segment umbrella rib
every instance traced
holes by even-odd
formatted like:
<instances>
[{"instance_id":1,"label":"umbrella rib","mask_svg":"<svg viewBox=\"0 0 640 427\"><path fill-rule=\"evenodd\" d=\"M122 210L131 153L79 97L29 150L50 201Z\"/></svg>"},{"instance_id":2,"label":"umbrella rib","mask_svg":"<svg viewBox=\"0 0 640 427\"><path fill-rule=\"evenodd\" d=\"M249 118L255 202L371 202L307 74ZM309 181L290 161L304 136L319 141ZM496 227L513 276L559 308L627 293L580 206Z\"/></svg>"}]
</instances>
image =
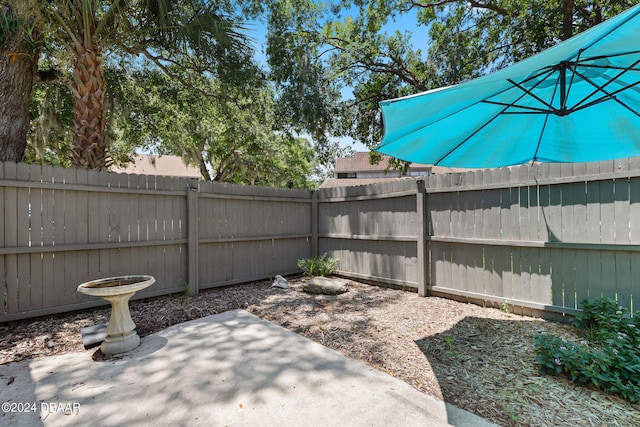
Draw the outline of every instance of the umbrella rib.
<instances>
[{"instance_id":1,"label":"umbrella rib","mask_svg":"<svg viewBox=\"0 0 640 427\"><path fill-rule=\"evenodd\" d=\"M542 99L533 93L531 92L536 86L542 82L542 81L539 82L530 89L527 89L511 79L507 79L510 83L514 85L520 89L524 92L525 92L522 97L517 100L519 100L526 95L529 95L544 105L548 107L550 111L556 111L556 110L553 106ZM516 104L514 102L512 105Z\"/></svg>"},{"instance_id":2,"label":"umbrella rib","mask_svg":"<svg viewBox=\"0 0 640 427\"><path fill-rule=\"evenodd\" d=\"M640 50L635 50L633 51L629 51L617 53L608 54L604 55L590 56L592 57L585 58L582 60L583 62L594 61L601 59L605 59L618 57L622 56L639 54ZM609 68L611 67L605 66L598 66L601 68ZM586 64L579 64L584 66Z\"/></svg>"},{"instance_id":3,"label":"umbrella rib","mask_svg":"<svg viewBox=\"0 0 640 427\"><path fill-rule=\"evenodd\" d=\"M537 160L537 156L541 145L544 134L549 117L549 114L547 114L540 132L540 136L537 143L535 152L534 153L532 160L535 161ZM558 85L556 85L553 92L552 97L552 103L555 98L556 93L558 89Z\"/></svg>"},{"instance_id":4,"label":"umbrella rib","mask_svg":"<svg viewBox=\"0 0 640 427\"><path fill-rule=\"evenodd\" d=\"M536 148L532 159L533 161L537 161L537 157L542 141L546 127L549 118L549 114L547 114L545 118L544 123L542 127Z\"/></svg>"},{"instance_id":5,"label":"umbrella rib","mask_svg":"<svg viewBox=\"0 0 640 427\"><path fill-rule=\"evenodd\" d=\"M583 100L578 104L574 107L573 111L576 111L592 106L610 99L616 100L615 95L626 90L636 86L640 85L640 79L634 83L628 84L625 86L612 92L608 92L604 90L604 87L598 89L606 94L584 105L579 105L585 101L588 97ZM596 93L596 90L592 95ZM589 83L593 84L592 82Z\"/></svg>"},{"instance_id":6,"label":"umbrella rib","mask_svg":"<svg viewBox=\"0 0 640 427\"><path fill-rule=\"evenodd\" d=\"M535 84L532 88L533 89L543 82L545 80L552 75L555 70L555 67L544 67L537 71L541 71L540 73L533 75L528 76L526 79L521 81L520 84L526 83L532 80L536 79L545 74L547 74L542 79Z\"/></svg>"},{"instance_id":7,"label":"umbrella rib","mask_svg":"<svg viewBox=\"0 0 640 427\"><path fill-rule=\"evenodd\" d=\"M489 101L488 99L484 99L474 102L471 104L452 112L438 120L441 120L452 116L477 104L482 103L487 103L506 106L507 107L511 106L515 106L515 103L521 100L530 90L528 91L524 88L510 79L506 79L510 82L518 87L526 93L519 97L511 104L502 103L495 101ZM541 80L534 85L531 89L532 90L544 81L548 77L553 73L553 70L546 71L547 75ZM505 88L490 96L496 96L500 95L505 92L511 89L509 88ZM524 81L528 81L534 78L538 77L545 73L541 73ZM540 99L536 98L544 104L551 108L553 107ZM500 114L504 113L505 109ZM546 111L541 109L540 109L540 111ZM535 97L532 93L531 95ZM423 128L427 126L421 127Z\"/></svg>"},{"instance_id":8,"label":"umbrella rib","mask_svg":"<svg viewBox=\"0 0 640 427\"><path fill-rule=\"evenodd\" d=\"M575 61L573 61L573 69L569 85L566 91L566 94L563 94L563 101L561 107L562 111L566 111L566 101L569 97L575 76L577 72L577 69L578 63L582 54L584 50L580 49L577 56ZM565 69L560 69L563 73L566 69L566 67ZM564 88L561 88L563 91L564 93Z\"/></svg>"},{"instance_id":9,"label":"umbrella rib","mask_svg":"<svg viewBox=\"0 0 640 427\"><path fill-rule=\"evenodd\" d=\"M614 77L601 86L597 85L590 79L579 72L575 71L583 80L595 87L595 90L589 94L579 102L575 104L571 111L576 111L591 106L609 99L615 99L614 96L618 93L637 85L639 82L631 84L610 93L604 89L615 80L619 79L620 77L640 63L640 59L625 68ZM585 101L599 92L603 92L607 96L603 96L586 104L581 106Z\"/></svg>"},{"instance_id":10,"label":"umbrella rib","mask_svg":"<svg viewBox=\"0 0 640 427\"><path fill-rule=\"evenodd\" d=\"M600 37L594 40L586 46L579 51L579 55L583 52L592 47L610 34L617 30L621 27L626 24L633 19L640 13L640 8L624 20L611 29ZM591 96L596 93L600 90L606 93L608 93L602 89L614 80L611 80L600 88L588 79L584 79L597 88L598 89L588 96ZM640 62L640 61L636 61L632 66L625 69L617 76L615 77L616 79L623 74ZM625 107L629 109L636 114L638 114L631 109L623 103L615 98L611 98L618 102ZM618 56L628 54L628 51L622 54L602 56L603 58L608 56L609 57ZM608 98L604 97L598 102L603 102L601 101ZM586 105L592 105L597 102L593 102ZM581 101L581 103L585 101L588 97ZM576 111L575 106L574 107L573 111ZM612 95L607 95L610 97ZM585 108L586 106L580 108Z\"/></svg>"},{"instance_id":11,"label":"umbrella rib","mask_svg":"<svg viewBox=\"0 0 640 427\"><path fill-rule=\"evenodd\" d=\"M514 112L504 111L503 114L534 114L541 113L548 114L550 110L546 109L533 107L521 105L516 105L514 101L514 103L506 103L494 101L484 100L482 102L490 104L508 107L512 107L519 108L525 110L529 110L531 111Z\"/></svg>"},{"instance_id":12,"label":"umbrella rib","mask_svg":"<svg viewBox=\"0 0 640 427\"><path fill-rule=\"evenodd\" d=\"M404 134L405 137L411 135L424 129L432 125L436 122L446 119L455 115L463 111L483 102L490 102L485 99L475 101L456 110L451 112L440 118L436 120L426 124L424 124ZM507 88L501 90L490 96L497 96L511 89L512 88ZM516 103L526 95L524 94L515 100ZM504 112L504 110L499 113L500 114ZM381 145L377 146L380 147Z\"/></svg>"},{"instance_id":13,"label":"umbrella rib","mask_svg":"<svg viewBox=\"0 0 640 427\"><path fill-rule=\"evenodd\" d=\"M610 99L618 103L630 111L634 114L640 117L640 113L622 101L615 97L616 94L629 88L640 84L640 81L635 82L637 83L630 84L622 88L611 93L602 90L606 95L599 98L595 100L580 107L572 109L573 112L581 110L605 101Z\"/></svg>"},{"instance_id":14,"label":"umbrella rib","mask_svg":"<svg viewBox=\"0 0 640 427\"><path fill-rule=\"evenodd\" d=\"M447 157L468 141L470 139L487 126L502 114L503 114L505 109L495 115L491 119L487 121L481 126L457 145L448 152L434 163L436 166Z\"/></svg>"},{"instance_id":15,"label":"umbrella rib","mask_svg":"<svg viewBox=\"0 0 640 427\"><path fill-rule=\"evenodd\" d=\"M477 129L462 141L443 156L434 163L434 165L438 165L442 161L465 143L471 138L487 126L502 114L504 114L509 107L512 106L526 96L526 90L516 83L509 79L508 80L512 83L524 90L525 92L510 105L506 105L501 111L496 114L489 120L485 122L482 126ZM479 102L484 102L501 105L496 102L489 101L485 99ZM542 80L532 87L532 89L542 82ZM554 98L555 96L555 89L554 91ZM503 91L499 92L502 93Z\"/></svg>"},{"instance_id":16,"label":"umbrella rib","mask_svg":"<svg viewBox=\"0 0 640 427\"><path fill-rule=\"evenodd\" d=\"M639 117L640 117L640 112L636 111L636 110L629 106L625 103L621 101L616 98L613 99L632 113Z\"/></svg>"},{"instance_id":17,"label":"umbrella rib","mask_svg":"<svg viewBox=\"0 0 640 427\"><path fill-rule=\"evenodd\" d=\"M487 126L502 114L505 114L506 110L514 105L528 94L540 100L545 105L549 106L549 108L555 111L551 105L545 102L536 96L530 93L530 90L527 90L517 83L510 79L507 80L525 92L511 104L507 105L498 113L494 115L494 117L487 121L485 123L438 160L434 165L437 165L456 150L464 144L471 138ZM547 114L536 149L535 155L537 156L537 154L544 132L549 115ZM551 99L554 100L557 89L557 85L556 85ZM486 100L482 101L500 105L499 103ZM534 85L531 89L533 89L543 81L544 79ZM550 71L549 75L551 75Z\"/></svg>"},{"instance_id":18,"label":"umbrella rib","mask_svg":"<svg viewBox=\"0 0 640 427\"><path fill-rule=\"evenodd\" d=\"M582 65L583 68L598 69L604 70L627 71L640 71L640 68L631 67L613 66L601 66L593 65L589 66L585 65Z\"/></svg>"},{"instance_id":19,"label":"umbrella rib","mask_svg":"<svg viewBox=\"0 0 640 427\"><path fill-rule=\"evenodd\" d=\"M491 120L489 120L479 128L453 148L433 164L437 166L442 161L465 143L489 124L497 118L500 114L499 112L498 114L494 116Z\"/></svg>"},{"instance_id":20,"label":"umbrella rib","mask_svg":"<svg viewBox=\"0 0 640 427\"><path fill-rule=\"evenodd\" d=\"M590 83L595 87L598 88L596 84L591 82L591 81L577 70L578 66L595 69L602 69L621 70L621 72L603 86L604 87L611 83L613 80L617 79L629 70L635 70L634 66L640 63L640 60L628 67L614 66L605 66L594 64L585 64L587 62L596 61L600 59L605 59L622 56L639 54L640 51L634 51L608 55L602 55L581 59L581 56L585 49L580 49L576 58L575 61L571 61L572 66L572 75L564 99L568 99L570 94L573 83L576 75L578 75ZM574 111L576 107L598 92L597 89L574 106L570 111ZM562 105L562 109L566 109L566 105ZM580 64L581 60L585 63Z\"/></svg>"}]
</instances>

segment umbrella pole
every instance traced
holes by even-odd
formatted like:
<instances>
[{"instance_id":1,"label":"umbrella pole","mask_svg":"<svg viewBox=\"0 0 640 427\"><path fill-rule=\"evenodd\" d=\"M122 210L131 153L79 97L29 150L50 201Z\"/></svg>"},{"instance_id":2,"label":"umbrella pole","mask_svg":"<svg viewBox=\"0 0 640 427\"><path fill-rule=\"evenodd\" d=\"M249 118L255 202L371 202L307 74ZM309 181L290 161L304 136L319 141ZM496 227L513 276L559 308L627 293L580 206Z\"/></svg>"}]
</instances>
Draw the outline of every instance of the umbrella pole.
<instances>
[{"instance_id":1,"label":"umbrella pole","mask_svg":"<svg viewBox=\"0 0 640 427\"><path fill-rule=\"evenodd\" d=\"M559 72L560 82L560 108L558 112L558 116L563 116L567 115L566 104L567 93L566 90L566 77L567 63L568 62L564 61L559 64L560 66Z\"/></svg>"}]
</instances>

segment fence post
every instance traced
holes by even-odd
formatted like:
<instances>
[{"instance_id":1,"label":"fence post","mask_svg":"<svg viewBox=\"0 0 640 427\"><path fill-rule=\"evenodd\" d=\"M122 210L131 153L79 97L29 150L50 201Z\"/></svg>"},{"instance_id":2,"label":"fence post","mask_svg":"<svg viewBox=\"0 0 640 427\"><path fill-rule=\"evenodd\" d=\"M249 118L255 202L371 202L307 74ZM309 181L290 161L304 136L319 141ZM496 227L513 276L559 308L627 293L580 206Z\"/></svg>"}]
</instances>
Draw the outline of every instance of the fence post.
<instances>
[{"instance_id":1,"label":"fence post","mask_svg":"<svg viewBox=\"0 0 640 427\"><path fill-rule=\"evenodd\" d=\"M417 180L416 207L416 222L417 228L416 232L417 246L417 284L419 296L427 296L427 269L426 271L427 264L426 260L427 250L426 233L426 211L425 207L426 203L425 180Z\"/></svg>"},{"instance_id":2,"label":"fence post","mask_svg":"<svg viewBox=\"0 0 640 427\"><path fill-rule=\"evenodd\" d=\"M199 281L198 270L199 258L198 249L199 245L198 236L198 186L197 182L190 182L187 187L187 263L188 261L187 281L189 288L189 296L196 296L199 292Z\"/></svg>"},{"instance_id":3,"label":"fence post","mask_svg":"<svg viewBox=\"0 0 640 427\"><path fill-rule=\"evenodd\" d=\"M318 256L318 200L318 191L316 190L312 192L311 207L311 257L315 257Z\"/></svg>"}]
</instances>

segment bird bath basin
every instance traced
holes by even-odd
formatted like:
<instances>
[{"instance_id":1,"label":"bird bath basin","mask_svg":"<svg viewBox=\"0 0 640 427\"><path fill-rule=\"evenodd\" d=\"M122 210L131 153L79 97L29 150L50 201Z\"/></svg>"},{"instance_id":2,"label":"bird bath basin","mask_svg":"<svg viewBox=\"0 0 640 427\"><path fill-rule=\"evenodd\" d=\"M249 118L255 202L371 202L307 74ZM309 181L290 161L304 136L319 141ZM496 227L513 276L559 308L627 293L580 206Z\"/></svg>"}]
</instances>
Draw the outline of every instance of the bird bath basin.
<instances>
[{"instance_id":1,"label":"bird bath basin","mask_svg":"<svg viewBox=\"0 0 640 427\"><path fill-rule=\"evenodd\" d=\"M134 275L130 276L123 276L100 279L84 283L78 286L77 291L87 295L101 297L111 303L111 314L109 323L106 330L107 335L101 346L101 351L105 354L114 354L129 351L140 345L140 339L135 330L135 324L131 318L128 303L129 299L137 292L150 286L155 283L155 277L146 275Z\"/></svg>"}]
</instances>

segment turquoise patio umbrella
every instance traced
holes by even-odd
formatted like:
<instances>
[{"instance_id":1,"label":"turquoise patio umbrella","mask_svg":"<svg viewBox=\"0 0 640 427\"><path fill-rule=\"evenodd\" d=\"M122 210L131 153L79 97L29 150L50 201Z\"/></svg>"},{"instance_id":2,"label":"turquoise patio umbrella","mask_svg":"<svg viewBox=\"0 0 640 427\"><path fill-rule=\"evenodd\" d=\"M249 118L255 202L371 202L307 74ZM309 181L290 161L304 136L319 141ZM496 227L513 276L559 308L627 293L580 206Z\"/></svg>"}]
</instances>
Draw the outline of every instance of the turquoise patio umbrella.
<instances>
[{"instance_id":1,"label":"turquoise patio umbrella","mask_svg":"<svg viewBox=\"0 0 640 427\"><path fill-rule=\"evenodd\" d=\"M457 85L429 91L415 95L381 102L385 128L384 139L374 150L406 161L454 167L498 167L535 161L548 162L584 162L640 156L640 4L607 21L538 54L497 72Z\"/></svg>"}]
</instances>

